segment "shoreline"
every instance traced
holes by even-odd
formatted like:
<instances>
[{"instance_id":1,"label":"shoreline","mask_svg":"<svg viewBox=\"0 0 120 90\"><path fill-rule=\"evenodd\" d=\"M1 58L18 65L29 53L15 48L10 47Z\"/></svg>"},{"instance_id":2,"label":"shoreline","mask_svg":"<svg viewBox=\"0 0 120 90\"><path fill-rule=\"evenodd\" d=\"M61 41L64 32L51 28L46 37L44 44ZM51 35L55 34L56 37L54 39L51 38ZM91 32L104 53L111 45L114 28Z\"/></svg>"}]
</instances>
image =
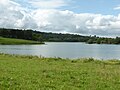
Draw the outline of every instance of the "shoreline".
<instances>
[{"instance_id":1,"label":"shoreline","mask_svg":"<svg viewBox=\"0 0 120 90\"><path fill-rule=\"evenodd\" d=\"M78 60L82 60L95 61L115 61L113 60L118 61L120 61L120 59L99 59L92 57L78 58L70 58L56 57L46 57L41 55L37 56L39 55L26 55L14 54L4 53L0 52L0 55L10 56L15 57L34 57L32 58L37 57L39 59L44 58L48 59L51 58L55 59L68 60L72 60L70 61L74 60L74 61Z\"/></svg>"}]
</instances>

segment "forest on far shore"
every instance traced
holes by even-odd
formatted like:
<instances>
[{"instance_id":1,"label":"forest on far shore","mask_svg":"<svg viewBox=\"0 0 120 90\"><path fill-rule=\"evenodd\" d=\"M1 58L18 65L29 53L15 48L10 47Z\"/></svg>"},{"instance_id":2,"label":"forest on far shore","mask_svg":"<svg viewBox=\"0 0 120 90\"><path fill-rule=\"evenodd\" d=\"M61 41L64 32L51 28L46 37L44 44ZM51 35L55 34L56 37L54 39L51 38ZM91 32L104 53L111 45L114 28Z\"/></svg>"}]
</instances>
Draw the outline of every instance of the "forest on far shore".
<instances>
[{"instance_id":1,"label":"forest on far shore","mask_svg":"<svg viewBox=\"0 0 120 90\"><path fill-rule=\"evenodd\" d=\"M95 35L93 36L85 36L73 34L67 34L57 33L53 33L49 32L51 33L37 31L29 30L13 29L0 28L0 35L1 37L10 38L22 39L29 40L44 42L84 42L90 44L95 44L93 43L100 44L120 44L120 37L113 38L99 37Z\"/></svg>"}]
</instances>

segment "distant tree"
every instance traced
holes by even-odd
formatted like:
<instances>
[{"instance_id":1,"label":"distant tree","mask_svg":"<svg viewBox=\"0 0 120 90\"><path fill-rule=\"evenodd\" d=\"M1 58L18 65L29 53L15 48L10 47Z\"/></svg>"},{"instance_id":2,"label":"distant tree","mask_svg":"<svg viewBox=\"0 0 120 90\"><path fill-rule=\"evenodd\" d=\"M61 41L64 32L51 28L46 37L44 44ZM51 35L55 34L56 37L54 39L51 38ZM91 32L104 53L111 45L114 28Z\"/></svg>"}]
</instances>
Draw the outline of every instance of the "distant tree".
<instances>
[{"instance_id":1,"label":"distant tree","mask_svg":"<svg viewBox=\"0 0 120 90\"><path fill-rule=\"evenodd\" d=\"M89 44L93 44L94 43L93 39L90 39L86 42Z\"/></svg>"},{"instance_id":2,"label":"distant tree","mask_svg":"<svg viewBox=\"0 0 120 90\"><path fill-rule=\"evenodd\" d=\"M115 44L120 44L120 37L116 37L115 42Z\"/></svg>"},{"instance_id":3,"label":"distant tree","mask_svg":"<svg viewBox=\"0 0 120 90\"><path fill-rule=\"evenodd\" d=\"M98 38L96 42L97 44L101 44L101 38Z\"/></svg>"}]
</instances>

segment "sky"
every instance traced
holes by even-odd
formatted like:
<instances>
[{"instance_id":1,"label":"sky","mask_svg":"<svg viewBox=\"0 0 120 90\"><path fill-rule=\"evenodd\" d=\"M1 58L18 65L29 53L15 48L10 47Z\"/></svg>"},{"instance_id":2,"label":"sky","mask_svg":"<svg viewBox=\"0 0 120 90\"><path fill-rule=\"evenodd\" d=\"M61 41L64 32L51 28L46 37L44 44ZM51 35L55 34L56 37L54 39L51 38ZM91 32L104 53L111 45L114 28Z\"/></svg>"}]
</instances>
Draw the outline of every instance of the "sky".
<instances>
[{"instance_id":1,"label":"sky","mask_svg":"<svg viewBox=\"0 0 120 90\"><path fill-rule=\"evenodd\" d=\"M31 29L44 32L63 33L73 33L83 35L91 35L104 36L113 37L120 36L120 0L0 0L0 28L12 28L27 29Z\"/></svg>"}]
</instances>

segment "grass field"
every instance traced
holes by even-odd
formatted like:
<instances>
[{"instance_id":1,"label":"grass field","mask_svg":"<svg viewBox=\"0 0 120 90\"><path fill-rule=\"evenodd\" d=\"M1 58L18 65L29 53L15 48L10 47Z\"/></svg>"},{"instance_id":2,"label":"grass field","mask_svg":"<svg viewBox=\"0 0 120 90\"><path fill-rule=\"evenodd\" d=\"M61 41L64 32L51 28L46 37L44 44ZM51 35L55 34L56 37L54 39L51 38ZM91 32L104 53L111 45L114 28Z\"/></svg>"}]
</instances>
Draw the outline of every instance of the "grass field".
<instances>
[{"instance_id":1,"label":"grass field","mask_svg":"<svg viewBox=\"0 0 120 90\"><path fill-rule=\"evenodd\" d=\"M0 44L7 45L13 45L26 44L41 44L43 43L35 41L25 40L19 39L7 38L0 37Z\"/></svg>"},{"instance_id":2,"label":"grass field","mask_svg":"<svg viewBox=\"0 0 120 90\"><path fill-rule=\"evenodd\" d=\"M95 60L91 58L87 59L83 59L73 60L57 58L46 58L42 57L38 58L37 56L22 56L14 55L0 54L0 90L120 90L120 61L116 60L103 61Z\"/></svg>"}]
</instances>

